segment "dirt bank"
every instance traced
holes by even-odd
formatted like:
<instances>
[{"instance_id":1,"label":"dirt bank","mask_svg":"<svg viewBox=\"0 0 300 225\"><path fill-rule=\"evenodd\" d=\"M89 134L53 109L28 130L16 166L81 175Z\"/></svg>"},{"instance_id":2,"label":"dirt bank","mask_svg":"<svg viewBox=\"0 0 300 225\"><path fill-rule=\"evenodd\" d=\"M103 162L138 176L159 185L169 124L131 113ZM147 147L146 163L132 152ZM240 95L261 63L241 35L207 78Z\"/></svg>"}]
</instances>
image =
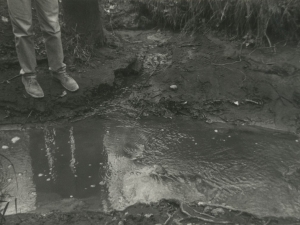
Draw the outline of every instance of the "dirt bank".
<instances>
[{"instance_id":1,"label":"dirt bank","mask_svg":"<svg viewBox=\"0 0 300 225\"><path fill-rule=\"evenodd\" d=\"M21 214L18 216L6 216L4 224L16 224L23 225L28 224L32 225L39 224L74 224L78 225L93 224L130 225L144 224L146 225L161 224L213 224L246 224L261 225L268 224L272 225L279 224L294 224L299 221L287 218L286 219L266 218L258 218L247 213L236 210L226 206L216 205L206 205L199 203L186 204L173 201L163 201L149 205L141 204L134 205L121 212L115 211L110 213L92 212L77 211L69 212L55 212L48 214Z\"/></svg>"},{"instance_id":2,"label":"dirt bank","mask_svg":"<svg viewBox=\"0 0 300 225\"><path fill-rule=\"evenodd\" d=\"M110 22L107 26L111 30L108 34L107 47L94 50L92 58L87 61L76 59L70 52L66 53L66 62L69 66L70 72L78 81L81 88L78 93L68 93L57 83L53 82L48 71L47 61L44 52L40 34L36 35L38 62L39 60L38 78L45 92L46 97L41 100L32 99L24 92L20 76L6 83L6 81L18 74L20 69L14 51L12 36L9 23L1 20L1 28L5 35L1 35L0 42L1 46L0 69L1 73L0 90L0 124L54 121L89 115L95 112L105 113L113 111L119 111L135 118L151 115L170 117L181 115L212 122L226 122L245 125L254 125L300 133L300 78L299 65L300 55L299 50L293 43L279 42L272 47L264 47L256 48L246 41L234 41L227 39L221 33L200 33L196 35L189 36L168 31L162 31L158 28L149 30L138 30L150 23L134 12L134 6L127 6L117 5L116 7L106 6L115 9L107 15Z\"/></svg>"},{"instance_id":3,"label":"dirt bank","mask_svg":"<svg viewBox=\"0 0 300 225\"><path fill-rule=\"evenodd\" d=\"M82 116L95 110L101 105L106 104L106 108L100 108L103 112L111 106L110 110L128 109L127 113L133 117L152 115L171 117L182 115L204 120L208 122L227 122L246 125L254 125L300 133L300 94L299 55L295 46L288 46L283 43L279 43L276 48L247 48L240 42L230 42L209 34L198 34L197 36L189 37L167 31L154 30L142 31L132 31L121 30L113 32L120 47L99 49L88 63L73 65L71 74L77 79L81 87L80 91L76 93L66 93L60 85L52 81L47 69L47 64L42 59L39 69L39 79L47 97L41 100L31 99L24 91L19 77L7 83L4 81L18 74L19 68L17 64L1 66L1 76L4 82L0 85L1 91L0 112L2 124L12 123L37 122ZM173 90L170 85L177 85Z\"/></svg>"}]
</instances>

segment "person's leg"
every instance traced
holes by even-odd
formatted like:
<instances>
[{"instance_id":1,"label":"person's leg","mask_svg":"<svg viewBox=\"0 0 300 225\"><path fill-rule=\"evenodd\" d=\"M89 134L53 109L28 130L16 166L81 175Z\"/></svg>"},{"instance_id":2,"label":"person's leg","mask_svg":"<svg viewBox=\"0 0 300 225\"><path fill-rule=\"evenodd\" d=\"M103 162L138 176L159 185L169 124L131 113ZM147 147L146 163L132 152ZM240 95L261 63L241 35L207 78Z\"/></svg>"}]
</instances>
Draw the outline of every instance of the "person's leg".
<instances>
[{"instance_id":1,"label":"person's leg","mask_svg":"<svg viewBox=\"0 0 300 225\"><path fill-rule=\"evenodd\" d=\"M36 7L39 20L42 30L44 34L47 53L49 66L52 73L54 77L58 79L65 88L70 91L75 91L79 88L75 80L69 76L66 72L66 66L63 62L64 57L61 39L61 33L59 21L59 7L58 0L36 0Z\"/></svg>"},{"instance_id":2,"label":"person's leg","mask_svg":"<svg viewBox=\"0 0 300 225\"><path fill-rule=\"evenodd\" d=\"M32 13L31 0L7 0L9 12L15 37L16 49L18 57L19 62L22 69L25 74L30 73L35 73L36 65L36 59L33 39L34 32L33 34L32 19Z\"/></svg>"},{"instance_id":3,"label":"person's leg","mask_svg":"<svg viewBox=\"0 0 300 225\"><path fill-rule=\"evenodd\" d=\"M61 33L59 21L59 7L58 0L35 0L38 18L40 23L41 30L43 31L48 59L48 63L50 68L55 71L65 66L64 62L63 64L64 57L61 39Z\"/></svg>"},{"instance_id":4,"label":"person's leg","mask_svg":"<svg viewBox=\"0 0 300 225\"><path fill-rule=\"evenodd\" d=\"M20 74L22 75L22 83L24 84L26 92L33 97L38 98L44 97L43 91L36 79L36 58L33 37L32 17L32 13L31 0L7 0L8 4L9 12L15 37L15 41L18 58L21 68Z\"/></svg>"}]
</instances>

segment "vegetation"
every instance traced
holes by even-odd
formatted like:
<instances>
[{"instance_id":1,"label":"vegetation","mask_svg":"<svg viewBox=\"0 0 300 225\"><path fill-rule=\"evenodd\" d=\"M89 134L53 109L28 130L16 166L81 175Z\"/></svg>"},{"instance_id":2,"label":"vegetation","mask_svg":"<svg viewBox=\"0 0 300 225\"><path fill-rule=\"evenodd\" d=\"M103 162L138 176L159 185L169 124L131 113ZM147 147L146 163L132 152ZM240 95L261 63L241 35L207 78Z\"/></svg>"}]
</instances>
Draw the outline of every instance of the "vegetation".
<instances>
[{"instance_id":1,"label":"vegetation","mask_svg":"<svg viewBox=\"0 0 300 225\"><path fill-rule=\"evenodd\" d=\"M243 37L254 40L259 45L266 41L270 46L271 44L268 34L272 34L290 40L299 38L300 18L300 0L150 0L134 0L139 6L140 12L149 12L154 20L158 23L168 26L170 26L174 29L180 29L184 31L190 31L194 32L200 29L223 29L229 32L230 36Z\"/></svg>"}]
</instances>

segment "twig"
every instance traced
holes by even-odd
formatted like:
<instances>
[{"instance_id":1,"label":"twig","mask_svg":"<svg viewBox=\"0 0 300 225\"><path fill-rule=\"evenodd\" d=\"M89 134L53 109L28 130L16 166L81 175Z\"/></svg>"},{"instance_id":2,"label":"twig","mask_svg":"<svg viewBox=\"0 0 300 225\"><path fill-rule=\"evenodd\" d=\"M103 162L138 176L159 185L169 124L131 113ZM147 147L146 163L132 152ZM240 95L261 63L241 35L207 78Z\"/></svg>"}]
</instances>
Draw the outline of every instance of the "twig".
<instances>
[{"instance_id":1,"label":"twig","mask_svg":"<svg viewBox=\"0 0 300 225\"><path fill-rule=\"evenodd\" d=\"M198 205L201 206L209 206L218 208L222 208L224 209L233 211L238 212L248 213L247 211L243 211L243 210L236 209L232 207L218 204L214 204L210 203L199 202Z\"/></svg>"},{"instance_id":2,"label":"twig","mask_svg":"<svg viewBox=\"0 0 300 225\"><path fill-rule=\"evenodd\" d=\"M202 44L187 44L185 45L178 46L181 48L184 47L191 47L202 46Z\"/></svg>"},{"instance_id":3,"label":"twig","mask_svg":"<svg viewBox=\"0 0 300 225\"><path fill-rule=\"evenodd\" d=\"M206 216L211 218L215 218L214 217L208 214L204 213L202 213L192 208L191 208L195 213Z\"/></svg>"},{"instance_id":4,"label":"twig","mask_svg":"<svg viewBox=\"0 0 300 225\"><path fill-rule=\"evenodd\" d=\"M8 159L5 155L1 154L0 155L0 156L7 160L11 165L13 169L15 177L16 182L17 192L18 194L19 190L17 176L17 175L14 165L9 158ZM18 213L17 210L17 199L15 196L15 206L16 214ZM18 218L20 219L19 216Z\"/></svg>"},{"instance_id":5,"label":"twig","mask_svg":"<svg viewBox=\"0 0 300 225\"><path fill-rule=\"evenodd\" d=\"M265 49L274 48L274 52L276 53L276 46L274 45L275 46L266 47L262 47L256 48L247 55L249 56L254 52L259 49Z\"/></svg>"},{"instance_id":6,"label":"twig","mask_svg":"<svg viewBox=\"0 0 300 225\"><path fill-rule=\"evenodd\" d=\"M27 119L31 116L32 112L32 109L27 118Z\"/></svg>"},{"instance_id":7,"label":"twig","mask_svg":"<svg viewBox=\"0 0 300 225\"><path fill-rule=\"evenodd\" d=\"M17 75L9 79L5 80L3 80L0 84L9 83L10 83L10 81L18 77L23 76L20 74Z\"/></svg>"},{"instance_id":8,"label":"twig","mask_svg":"<svg viewBox=\"0 0 300 225\"><path fill-rule=\"evenodd\" d=\"M185 211L183 207L183 202L182 204L181 202L180 207L181 212L188 216L188 218L192 219L196 219L207 222L212 223L227 224L232 224L232 222L226 221L221 221L210 219L205 218L203 217L197 216L193 216L186 211ZM182 218L181 222L183 220Z\"/></svg>"},{"instance_id":9,"label":"twig","mask_svg":"<svg viewBox=\"0 0 300 225\"><path fill-rule=\"evenodd\" d=\"M168 218L164 223L164 225L167 225L176 212L172 214L168 214L167 212Z\"/></svg>"},{"instance_id":10,"label":"twig","mask_svg":"<svg viewBox=\"0 0 300 225\"><path fill-rule=\"evenodd\" d=\"M240 58L240 60L229 63L220 64L210 63L213 65L218 66L222 66L229 65L241 62L242 61Z\"/></svg>"},{"instance_id":11,"label":"twig","mask_svg":"<svg viewBox=\"0 0 300 225\"><path fill-rule=\"evenodd\" d=\"M131 44L142 43L144 41L130 41L124 38L123 39L123 40Z\"/></svg>"},{"instance_id":12,"label":"twig","mask_svg":"<svg viewBox=\"0 0 300 225\"><path fill-rule=\"evenodd\" d=\"M5 217L5 214L7 210L9 203L10 202L4 201L0 201L1 203L6 202L6 204L3 210L3 214L1 213L0 212L1 217L1 221L0 221L2 225L3 220L6 221L4 215Z\"/></svg>"},{"instance_id":13,"label":"twig","mask_svg":"<svg viewBox=\"0 0 300 225\"><path fill-rule=\"evenodd\" d=\"M264 225L268 225L271 221L270 217L266 223L264 223Z\"/></svg>"}]
</instances>

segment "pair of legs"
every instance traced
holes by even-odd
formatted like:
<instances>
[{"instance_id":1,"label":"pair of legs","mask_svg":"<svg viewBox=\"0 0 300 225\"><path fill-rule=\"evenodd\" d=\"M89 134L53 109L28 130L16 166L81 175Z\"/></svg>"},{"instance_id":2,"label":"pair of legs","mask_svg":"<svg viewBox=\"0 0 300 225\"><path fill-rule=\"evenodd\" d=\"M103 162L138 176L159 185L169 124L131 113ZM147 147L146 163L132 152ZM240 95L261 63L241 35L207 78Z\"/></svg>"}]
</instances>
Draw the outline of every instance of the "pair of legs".
<instances>
[{"instance_id":1,"label":"pair of legs","mask_svg":"<svg viewBox=\"0 0 300 225\"><path fill-rule=\"evenodd\" d=\"M34 36L32 20L32 8L33 0L7 0L8 4L9 12L15 37L16 49L20 65L22 69L21 72L24 76L21 78L28 77L35 79L36 59L33 36ZM55 72L59 71L58 75L66 74L66 66L63 62L64 57L61 39L61 33L59 21L59 7L58 0L35 0L34 2L41 29L43 32L47 54L49 67ZM58 78L67 89L70 80L66 80L68 77L61 80L59 75ZM74 83L75 81L71 79L72 86L70 90L72 91L77 90ZM63 80L68 83L63 84ZM27 91L26 85L22 79Z\"/></svg>"}]
</instances>

